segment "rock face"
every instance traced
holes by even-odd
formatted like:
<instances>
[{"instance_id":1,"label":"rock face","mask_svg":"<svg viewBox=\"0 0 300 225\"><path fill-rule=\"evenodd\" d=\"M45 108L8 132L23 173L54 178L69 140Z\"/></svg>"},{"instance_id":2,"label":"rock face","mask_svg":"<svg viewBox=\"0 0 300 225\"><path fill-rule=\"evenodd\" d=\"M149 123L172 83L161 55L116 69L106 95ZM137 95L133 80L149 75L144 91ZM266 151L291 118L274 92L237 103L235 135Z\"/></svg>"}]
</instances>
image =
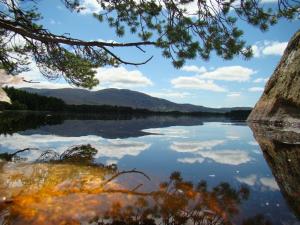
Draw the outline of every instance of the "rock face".
<instances>
[{"instance_id":1,"label":"rock face","mask_svg":"<svg viewBox=\"0 0 300 225\"><path fill-rule=\"evenodd\" d=\"M266 85L264 92L257 104L255 106L248 118L248 121L262 121L274 123L277 122L281 122L287 124L300 124L300 29L291 39L278 65L270 79Z\"/></svg>"}]
</instances>

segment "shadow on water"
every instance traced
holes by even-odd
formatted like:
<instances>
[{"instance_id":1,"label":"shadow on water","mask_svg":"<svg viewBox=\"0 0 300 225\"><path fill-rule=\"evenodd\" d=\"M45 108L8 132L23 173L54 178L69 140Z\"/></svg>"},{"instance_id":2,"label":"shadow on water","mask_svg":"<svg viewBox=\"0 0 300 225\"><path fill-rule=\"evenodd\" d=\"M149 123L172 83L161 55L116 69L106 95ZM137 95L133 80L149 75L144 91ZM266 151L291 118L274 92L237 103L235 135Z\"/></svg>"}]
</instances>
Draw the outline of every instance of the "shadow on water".
<instances>
[{"instance_id":1,"label":"shadow on water","mask_svg":"<svg viewBox=\"0 0 300 225\"><path fill-rule=\"evenodd\" d=\"M170 224L178 225L183 224L228 225L233 224L232 219L239 214L239 205L248 199L250 192L248 188L242 185L238 188L233 188L227 183L221 183L211 189L208 188L205 180L199 181L196 185L183 179L180 172L173 172L167 181L163 182L151 191L145 191L142 186L150 182L151 178L142 172L135 170L119 171L117 165L105 166L94 161L97 150L88 144L69 148L61 154L51 151L44 151L33 164L28 162L14 154L10 161L1 161L0 186L1 193L0 212L0 223L5 224L94 224L127 225L131 224L142 225ZM267 225L272 224L261 215L243 220L239 224L248 225ZM121 176L132 176L125 182L121 182L117 179ZM144 184L138 182L137 176L144 178ZM24 151L33 151L36 149L27 149Z\"/></svg>"},{"instance_id":2,"label":"shadow on water","mask_svg":"<svg viewBox=\"0 0 300 225\"><path fill-rule=\"evenodd\" d=\"M90 135L95 135L110 139L136 137L152 134L143 130L153 128L161 128L173 126L190 126L203 125L204 122L233 122L240 125L245 125L245 123L235 121L234 118L218 116L167 116L169 115L159 116L123 115L91 114L87 115L81 114L57 114L29 113L8 112L0 114L0 134L11 134L22 131L27 135L36 134L49 134L58 135L64 137L76 137Z\"/></svg>"},{"instance_id":3,"label":"shadow on water","mask_svg":"<svg viewBox=\"0 0 300 225\"><path fill-rule=\"evenodd\" d=\"M300 218L300 129L286 129L253 123L249 125L253 132L254 136L256 140L259 144L262 151L263 155L271 170L282 193L288 204L299 220Z\"/></svg>"},{"instance_id":4,"label":"shadow on water","mask_svg":"<svg viewBox=\"0 0 300 225\"><path fill-rule=\"evenodd\" d=\"M42 126L49 125L53 125L60 124L64 121L63 120L62 118L58 116L52 117L46 114L30 113L5 112L5 113L1 112L3 113L0 113L0 134L9 135L10 135L17 132L25 131L29 129L36 129Z\"/></svg>"}]
</instances>

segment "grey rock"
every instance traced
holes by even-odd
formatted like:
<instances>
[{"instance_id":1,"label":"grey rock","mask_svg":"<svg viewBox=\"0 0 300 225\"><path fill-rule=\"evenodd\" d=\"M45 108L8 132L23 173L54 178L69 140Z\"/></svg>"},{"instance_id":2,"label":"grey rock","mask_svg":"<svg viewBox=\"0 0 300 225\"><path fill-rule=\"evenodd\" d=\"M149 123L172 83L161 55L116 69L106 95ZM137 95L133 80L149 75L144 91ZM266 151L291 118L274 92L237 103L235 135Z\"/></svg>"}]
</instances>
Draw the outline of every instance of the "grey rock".
<instances>
[{"instance_id":1,"label":"grey rock","mask_svg":"<svg viewBox=\"0 0 300 225\"><path fill-rule=\"evenodd\" d=\"M300 30L294 34L294 35L289 42L279 63L273 74L267 83L260 99L255 106L248 118L248 121L262 121L272 123L279 123L287 125L293 125L300 126Z\"/></svg>"}]
</instances>

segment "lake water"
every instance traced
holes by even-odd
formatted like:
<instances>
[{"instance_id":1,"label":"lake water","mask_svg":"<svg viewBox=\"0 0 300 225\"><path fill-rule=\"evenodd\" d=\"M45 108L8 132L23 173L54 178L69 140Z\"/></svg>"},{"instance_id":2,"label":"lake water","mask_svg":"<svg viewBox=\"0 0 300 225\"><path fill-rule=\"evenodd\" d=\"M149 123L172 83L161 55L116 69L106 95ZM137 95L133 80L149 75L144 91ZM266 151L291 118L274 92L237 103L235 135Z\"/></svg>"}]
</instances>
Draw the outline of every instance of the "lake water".
<instances>
[{"instance_id":1,"label":"lake water","mask_svg":"<svg viewBox=\"0 0 300 225\"><path fill-rule=\"evenodd\" d=\"M252 125L251 129L245 122L237 122L222 118L172 117L168 116L158 117L122 118L114 119L103 117L75 117L44 115L1 115L0 130L0 153L3 159L0 163L0 224L144 224L266 224L298 225L300 216L300 133L296 130L280 130L270 127ZM16 151L26 148L33 149L12 155ZM83 145L87 148L72 148Z\"/></svg>"}]
</instances>

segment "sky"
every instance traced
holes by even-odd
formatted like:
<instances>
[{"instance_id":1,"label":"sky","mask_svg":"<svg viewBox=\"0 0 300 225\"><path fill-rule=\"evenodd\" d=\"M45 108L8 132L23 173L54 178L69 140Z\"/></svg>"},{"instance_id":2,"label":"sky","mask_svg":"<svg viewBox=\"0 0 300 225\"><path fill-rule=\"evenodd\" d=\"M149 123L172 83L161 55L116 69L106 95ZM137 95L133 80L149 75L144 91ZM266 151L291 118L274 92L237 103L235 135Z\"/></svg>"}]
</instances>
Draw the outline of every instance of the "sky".
<instances>
[{"instance_id":1,"label":"sky","mask_svg":"<svg viewBox=\"0 0 300 225\"><path fill-rule=\"evenodd\" d=\"M210 107L254 106L263 92L265 84L275 69L286 46L288 41L299 28L299 20L292 21L282 20L265 33L239 20L239 25L244 31L243 39L252 47L255 56L248 61L238 56L231 60L225 60L213 54L208 61L204 61L200 58L190 60L180 69L175 69L170 60L161 56L161 50L153 47L144 47L146 54L135 48L112 49L124 59L136 62L142 61L150 57L155 56L147 64L139 66L126 66L122 65L118 68L110 67L98 68L96 76L101 83L92 90L98 90L106 88L124 88L142 92L178 103L188 103ZM106 25L98 22L92 15L93 12L99 12L100 8L95 0L82 0L86 8L82 13L71 13L63 6L60 0L53 0L49 1L39 1L38 7L43 16L41 23L54 34L69 34L74 37L86 40L101 40L123 42L131 42L138 39L130 35L120 38ZM62 79L53 80L49 81L42 76L36 66L32 63L30 71L19 75L28 80L39 81L38 85L26 83L15 85L19 87L50 88L59 88L72 87ZM263 0L266 5L276 4L276 0Z\"/></svg>"}]
</instances>

